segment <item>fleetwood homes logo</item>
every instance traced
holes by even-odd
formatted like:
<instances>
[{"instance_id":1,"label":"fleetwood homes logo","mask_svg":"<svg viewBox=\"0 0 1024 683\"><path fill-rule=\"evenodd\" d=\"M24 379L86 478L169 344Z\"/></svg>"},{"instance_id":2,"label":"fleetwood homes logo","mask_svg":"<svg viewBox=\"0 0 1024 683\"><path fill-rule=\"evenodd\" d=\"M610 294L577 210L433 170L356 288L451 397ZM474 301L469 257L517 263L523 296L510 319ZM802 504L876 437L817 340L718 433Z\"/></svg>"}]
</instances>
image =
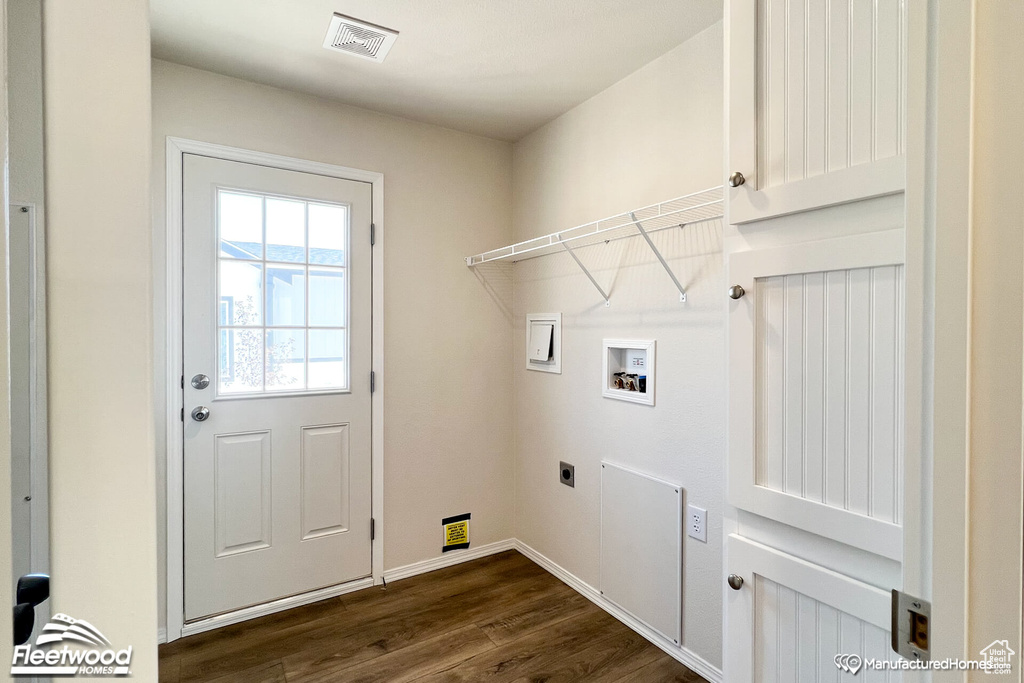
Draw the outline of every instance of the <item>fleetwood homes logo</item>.
<instances>
[{"instance_id":1,"label":"fleetwood homes logo","mask_svg":"<svg viewBox=\"0 0 1024 683\"><path fill-rule=\"evenodd\" d=\"M115 650L103 634L88 622L57 613L43 628L35 643L15 646L11 674L15 676L127 676L131 674L129 667L133 648Z\"/></svg>"}]
</instances>

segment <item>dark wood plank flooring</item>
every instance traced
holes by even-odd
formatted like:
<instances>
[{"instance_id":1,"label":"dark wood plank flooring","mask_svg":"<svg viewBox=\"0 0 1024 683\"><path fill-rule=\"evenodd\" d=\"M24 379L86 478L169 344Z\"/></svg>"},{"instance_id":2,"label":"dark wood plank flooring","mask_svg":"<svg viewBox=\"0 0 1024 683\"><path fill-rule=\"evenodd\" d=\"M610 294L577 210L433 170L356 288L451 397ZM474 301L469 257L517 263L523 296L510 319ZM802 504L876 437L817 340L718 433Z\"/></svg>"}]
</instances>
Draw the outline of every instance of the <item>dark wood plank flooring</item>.
<instances>
[{"instance_id":1,"label":"dark wood plank flooring","mask_svg":"<svg viewBox=\"0 0 1024 683\"><path fill-rule=\"evenodd\" d=\"M515 550L365 590L176 641L160 648L160 683L222 683L409 682L532 682L583 681L600 683L677 681L698 683L704 680L633 632Z\"/></svg>"}]
</instances>

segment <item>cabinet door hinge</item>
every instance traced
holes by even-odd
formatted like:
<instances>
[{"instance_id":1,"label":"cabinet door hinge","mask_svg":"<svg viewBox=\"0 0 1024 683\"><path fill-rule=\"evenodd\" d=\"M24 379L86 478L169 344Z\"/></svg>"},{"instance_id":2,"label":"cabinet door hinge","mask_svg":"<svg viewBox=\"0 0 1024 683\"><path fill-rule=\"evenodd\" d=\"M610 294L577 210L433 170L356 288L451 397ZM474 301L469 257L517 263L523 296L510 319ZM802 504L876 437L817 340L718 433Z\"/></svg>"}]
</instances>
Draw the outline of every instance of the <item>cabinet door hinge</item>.
<instances>
[{"instance_id":1,"label":"cabinet door hinge","mask_svg":"<svg viewBox=\"0 0 1024 683\"><path fill-rule=\"evenodd\" d=\"M182 406L180 413L180 421L183 422L184 422L184 409Z\"/></svg>"},{"instance_id":2,"label":"cabinet door hinge","mask_svg":"<svg viewBox=\"0 0 1024 683\"><path fill-rule=\"evenodd\" d=\"M371 541L376 539L375 538L375 519L371 517L370 531Z\"/></svg>"},{"instance_id":3,"label":"cabinet door hinge","mask_svg":"<svg viewBox=\"0 0 1024 683\"><path fill-rule=\"evenodd\" d=\"M375 224L371 223L370 230L370 238L371 246L375 246Z\"/></svg>"},{"instance_id":4,"label":"cabinet door hinge","mask_svg":"<svg viewBox=\"0 0 1024 683\"><path fill-rule=\"evenodd\" d=\"M370 390L371 394L375 392L375 372L371 370L370 377Z\"/></svg>"}]
</instances>

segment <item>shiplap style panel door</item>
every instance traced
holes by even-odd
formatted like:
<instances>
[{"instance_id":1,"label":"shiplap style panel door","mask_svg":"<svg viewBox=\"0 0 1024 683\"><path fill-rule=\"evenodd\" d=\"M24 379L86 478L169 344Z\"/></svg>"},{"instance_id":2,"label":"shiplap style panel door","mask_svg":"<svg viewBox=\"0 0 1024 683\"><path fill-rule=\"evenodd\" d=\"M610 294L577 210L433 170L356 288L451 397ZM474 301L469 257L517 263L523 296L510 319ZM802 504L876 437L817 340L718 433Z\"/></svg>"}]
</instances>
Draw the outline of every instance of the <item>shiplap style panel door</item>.
<instances>
[{"instance_id":1,"label":"shiplap style panel door","mask_svg":"<svg viewBox=\"0 0 1024 683\"><path fill-rule=\"evenodd\" d=\"M865 681L879 683L896 683L902 680L900 672L868 666L868 660L893 661L899 658L890 648L890 592L733 534L727 541L727 572L744 580L740 590L727 590L727 640L730 644L726 673L730 683L817 683L847 681ZM836 662L836 657L843 654L856 655L857 671L842 671Z\"/></svg>"},{"instance_id":2,"label":"shiplap style panel door","mask_svg":"<svg viewBox=\"0 0 1024 683\"><path fill-rule=\"evenodd\" d=\"M730 302L730 433L729 498L732 505L897 561L902 555L901 511L903 422L902 407L904 330L903 321L904 244L902 231L894 230L731 254L729 270L731 281L744 289L745 295Z\"/></svg>"},{"instance_id":3,"label":"shiplap style panel door","mask_svg":"<svg viewBox=\"0 0 1024 683\"><path fill-rule=\"evenodd\" d=\"M907 5L904 1L878 2L871 0L731 0L727 11L728 135L728 173L739 172L746 181L726 193L730 223L739 224L902 191L905 185L905 122Z\"/></svg>"}]
</instances>

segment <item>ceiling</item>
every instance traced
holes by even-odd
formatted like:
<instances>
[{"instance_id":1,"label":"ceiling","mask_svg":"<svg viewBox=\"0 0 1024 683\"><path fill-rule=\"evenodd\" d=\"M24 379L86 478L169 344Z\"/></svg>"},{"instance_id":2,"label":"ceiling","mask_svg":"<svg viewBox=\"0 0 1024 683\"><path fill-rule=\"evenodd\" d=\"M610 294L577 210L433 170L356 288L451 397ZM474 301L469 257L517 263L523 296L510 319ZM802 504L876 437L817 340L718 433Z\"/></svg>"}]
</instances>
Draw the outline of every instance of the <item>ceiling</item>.
<instances>
[{"instance_id":1,"label":"ceiling","mask_svg":"<svg viewBox=\"0 0 1024 683\"><path fill-rule=\"evenodd\" d=\"M722 0L151 0L154 57L269 85L299 91L366 108L498 139L517 140L602 90L721 19ZM401 32L383 65L326 49L321 46L335 11Z\"/></svg>"}]
</instances>

